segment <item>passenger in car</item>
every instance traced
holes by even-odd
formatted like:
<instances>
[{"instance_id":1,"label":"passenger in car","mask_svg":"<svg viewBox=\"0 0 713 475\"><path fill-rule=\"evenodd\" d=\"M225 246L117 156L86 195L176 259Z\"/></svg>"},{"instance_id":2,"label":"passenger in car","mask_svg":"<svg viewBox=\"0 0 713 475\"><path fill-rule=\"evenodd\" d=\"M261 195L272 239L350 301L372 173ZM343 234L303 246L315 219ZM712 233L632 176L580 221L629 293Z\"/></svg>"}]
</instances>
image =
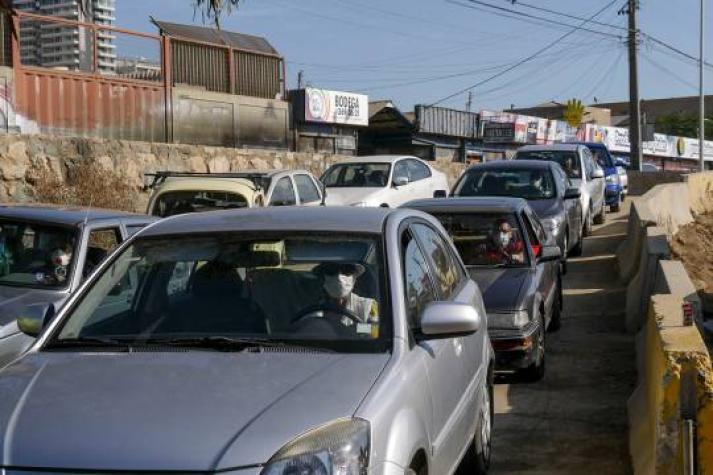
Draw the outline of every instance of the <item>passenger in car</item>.
<instances>
[{"instance_id":1,"label":"passenger in car","mask_svg":"<svg viewBox=\"0 0 713 475\"><path fill-rule=\"evenodd\" d=\"M363 265L355 263L341 263L325 262L315 267L313 272L322 279L322 285L325 293L324 297L327 304L340 308L346 309L364 323L377 323L379 316L378 303L374 299L357 295L354 291L357 280L367 271Z\"/></svg>"},{"instance_id":2,"label":"passenger in car","mask_svg":"<svg viewBox=\"0 0 713 475\"><path fill-rule=\"evenodd\" d=\"M491 260L496 263L509 264L513 263L518 264L524 263L524 244L512 227L508 220L501 218L496 221L493 232L491 235L491 245L488 253Z\"/></svg>"}]
</instances>

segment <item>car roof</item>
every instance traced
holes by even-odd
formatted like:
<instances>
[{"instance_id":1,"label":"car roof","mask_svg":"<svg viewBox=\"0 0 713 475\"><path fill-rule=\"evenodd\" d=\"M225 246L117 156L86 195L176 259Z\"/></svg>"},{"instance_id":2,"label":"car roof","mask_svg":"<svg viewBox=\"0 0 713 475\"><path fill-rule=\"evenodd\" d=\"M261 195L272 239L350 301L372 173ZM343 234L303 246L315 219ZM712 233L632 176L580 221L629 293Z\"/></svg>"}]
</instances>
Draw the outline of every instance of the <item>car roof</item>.
<instances>
[{"instance_id":1,"label":"car roof","mask_svg":"<svg viewBox=\"0 0 713 475\"><path fill-rule=\"evenodd\" d=\"M466 171L477 170L502 169L533 169L542 170L549 169L553 167L559 166L556 162L541 160L498 160L494 161L489 161L485 163L472 165Z\"/></svg>"},{"instance_id":2,"label":"car roof","mask_svg":"<svg viewBox=\"0 0 713 475\"><path fill-rule=\"evenodd\" d=\"M418 157L407 155L371 155L367 156L359 156L341 160L334 165L345 163L393 163L399 160L407 158L414 159L421 161Z\"/></svg>"},{"instance_id":3,"label":"car roof","mask_svg":"<svg viewBox=\"0 0 713 475\"><path fill-rule=\"evenodd\" d=\"M545 151L549 150L568 151L575 151L584 146L584 145L577 143L557 143L559 144L539 145L528 145L520 147L517 151Z\"/></svg>"},{"instance_id":4,"label":"car roof","mask_svg":"<svg viewBox=\"0 0 713 475\"><path fill-rule=\"evenodd\" d=\"M77 225L85 221L90 222L100 220L120 218L138 218L145 219L147 222L155 220L156 218L141 214L122 211L98 208L63 205L41 204L2 204L0 207L0 218L13 219L22 219L52 223L63 225Z\"/></svg>"},{"instance_id":5,"label":"car roof","mask_svg":"<svg viewBox=\"0 0 713 475\"><path fill-rule=\"evenodd\" d=\"M143 232L141 236L155 236L191 233L250 232L289 231L309 232L382 233L385 221L390 214L397 210L386 208L335 207L317 207L273 207L203 212L178 215L161 220Z\"/></svg>"},{"instance_id":6,"label":"car roof","mask_svg":"<svg viewBox=\"0 0 713 475\"><path fill-rule=\"evenodd\" d=\"M407 203L401 206L407 208L411 208L429 212L489 212L514 213L519 211L528 206L527 201L521 198L509 197L451 197L449 198L435 198L416 200Z\"/></svg>"},{"instance_id":7,"label":"car roof","mask_svg":"<svg viewBox=\"0 0 713 475\"><path fill-rule=\"evenodd\" d=\"M607 148L607 147L604 143L598 142L588 142L578 141L576 142L570 142L573 144L581 145L586 146L592 148Z\"/></svg>"}]
</instances>

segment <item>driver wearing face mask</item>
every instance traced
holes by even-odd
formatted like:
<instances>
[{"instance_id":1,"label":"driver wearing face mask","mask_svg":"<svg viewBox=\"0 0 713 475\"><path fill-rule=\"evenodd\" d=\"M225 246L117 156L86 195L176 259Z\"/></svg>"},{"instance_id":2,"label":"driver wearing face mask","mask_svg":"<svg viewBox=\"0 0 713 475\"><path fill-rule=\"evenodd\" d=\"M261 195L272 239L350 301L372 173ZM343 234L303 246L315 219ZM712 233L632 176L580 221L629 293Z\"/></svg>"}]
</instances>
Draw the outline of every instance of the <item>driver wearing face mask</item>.
<instances>
[{"instance_id":1,"label":"driver wearing face mask","mask_svg":"<svg viewBox=\"0 0 713 475\"><path fill-rule=\"evenodd\" d=\"M72 246L68 241L57 245L53 251L49 255L49 261L46 272L37 273L37 280L46 285L56 285L63 284L68 279L68 271L72 258Z\"/></svg>"},{"instance_id":2,"label":"driver wearing face mask","mask_svg":"<svg viewBox=\"0 0 713 475\"><path fill-rule=\"evenodd\" d=\"M314 272L322 277L325 302L333 306L346 309L363 323L374 323L378 322L379 311L377 302L373 299L360 296L353 292L357 278L365 272L364 265L352 263L334 263L328 262L318 265Z\"/></svg>"}]
</instances>

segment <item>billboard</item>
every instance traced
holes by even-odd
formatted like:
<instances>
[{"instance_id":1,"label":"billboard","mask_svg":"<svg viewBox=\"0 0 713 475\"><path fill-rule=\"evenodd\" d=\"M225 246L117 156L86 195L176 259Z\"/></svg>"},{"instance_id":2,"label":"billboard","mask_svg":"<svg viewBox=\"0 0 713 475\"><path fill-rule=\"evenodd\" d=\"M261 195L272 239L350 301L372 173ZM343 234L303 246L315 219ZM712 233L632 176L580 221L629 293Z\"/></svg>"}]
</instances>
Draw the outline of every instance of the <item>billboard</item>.
<instances>
[{"instance_id":1,"label":"billboard","mask_svg":"<svg viewBox=\"0 0 713 475\"><path fill-rule=\"evenodd\" d=\"M304 96L305 100L304 108L305 112L304 121L311 122L349 125L358 126L368 126L369 113L368 110L368 96L359 94L310 88L306 88Z\"/></svg>"}]
</instances>

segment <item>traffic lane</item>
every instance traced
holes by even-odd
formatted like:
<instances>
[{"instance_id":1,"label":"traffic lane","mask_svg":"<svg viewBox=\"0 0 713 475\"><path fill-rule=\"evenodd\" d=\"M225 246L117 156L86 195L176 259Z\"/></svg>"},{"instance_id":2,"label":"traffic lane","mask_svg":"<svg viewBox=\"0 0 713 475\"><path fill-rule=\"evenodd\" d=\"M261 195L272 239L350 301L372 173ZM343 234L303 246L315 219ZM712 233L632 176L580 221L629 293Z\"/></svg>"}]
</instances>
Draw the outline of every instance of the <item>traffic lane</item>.
<instances>
[{"instance_id":1,"label":"traffic lane","mask_svg":"<svg viewBox=\"0 0 713 475\"><path fill-rule=\"evenodd\" d=\"M636 376L633 338L624 332L625 288L618 281L614 252L626 233L626 209L619 213L608 215L607 224L596 226L592 236L586 239L583 257L570 260L568 273L564 278L564 310L562 330L547 335L547 369L545 378L537 383L523 383L511 378L500 381L495 390L496 412L494 424L492 473L592 473L625 474L632 473L629 462L626 402L634 387Z\"/></svg>"}]
</instances>

